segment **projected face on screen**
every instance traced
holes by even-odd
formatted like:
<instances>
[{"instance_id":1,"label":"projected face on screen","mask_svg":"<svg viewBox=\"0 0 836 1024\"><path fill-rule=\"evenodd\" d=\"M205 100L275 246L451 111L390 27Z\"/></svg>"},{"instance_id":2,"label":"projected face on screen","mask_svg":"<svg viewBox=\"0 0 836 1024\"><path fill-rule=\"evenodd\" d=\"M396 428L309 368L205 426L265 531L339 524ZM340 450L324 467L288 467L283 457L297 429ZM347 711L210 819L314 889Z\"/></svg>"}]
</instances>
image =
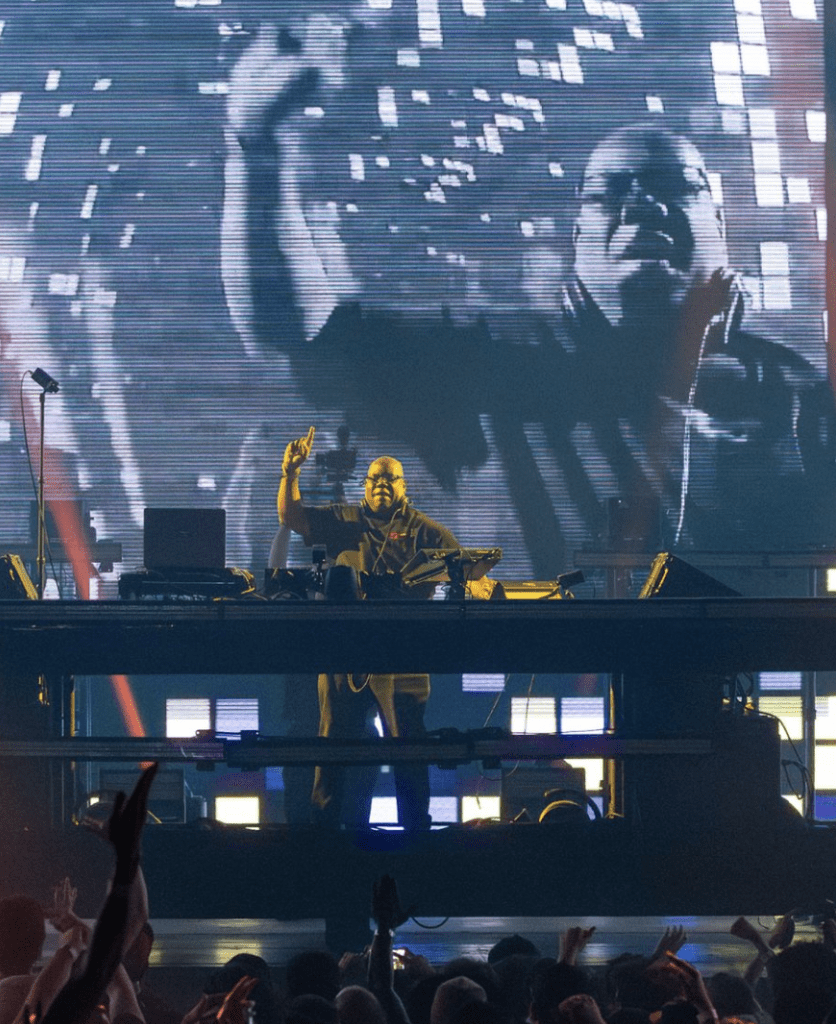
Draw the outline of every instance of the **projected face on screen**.
<instances>
[{"instance_id":1,"label":"projected face on screen","mask_svg":"<svg viewBox=\"0 0 836 1024\"><path fill-rule=\"evenodd\" d=\"M754 0L711 0L700 5L562 0L357 0L355 4L157 0L102 10L67 4L64 21L30 4L15 9L1 28L0 145L4 217L27 236L0 251L0 284L32 299L3 304L5 394L2 459L13 494L0 516L8 540L26 538L29 494L12 378L42 362L63 386L46 428L76 468L61 486L88 499L100 536L123 541L128 565L139 564L141 510L148 505L223 505L227 510L229 562L260 569L276 529L274 492L282 446L315 422L322 452L339 449L338 431L347 431L360 468L339 481L341 500L363 500L362 468L382 450L402 462L415 502L470 546L503 546L506 578L554 578L583 549L667 545L734 550L833 544L831 403L824 382L821 6L807 0L769 7ZM313 503L338 496L325 462L307 467L302 492ZM610 516L614 500L646 519L644 527ZM291 546L290 562L310 560Z\"/></svg>"},{"instance_id":2,"label":"projected face on screen","mask_svg":"<svg viewBox=\"0 0 836 1024\"><path fill-rule=\"evenodd\" d=\"M574 229L575 270L595 301L614 326L627 318L650 320L680 306L692 288L706 285L713 274L728 265L722 214L714 203L704 163L698 151L689 141L650 126L616 130L595 148L584 171L580 191L580 210Z\"/></svg>"}]
</instances>

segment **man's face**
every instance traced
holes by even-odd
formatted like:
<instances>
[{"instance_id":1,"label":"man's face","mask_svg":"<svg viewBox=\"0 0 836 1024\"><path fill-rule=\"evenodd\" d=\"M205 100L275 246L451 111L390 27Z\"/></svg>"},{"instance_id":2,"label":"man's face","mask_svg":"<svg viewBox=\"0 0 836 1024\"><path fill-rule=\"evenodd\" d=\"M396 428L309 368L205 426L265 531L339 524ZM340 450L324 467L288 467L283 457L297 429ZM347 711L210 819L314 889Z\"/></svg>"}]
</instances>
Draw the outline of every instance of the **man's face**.
<instances>
[{"instance_id":1,"label":"man's face","mask_svg":"<svg viewBox=\"0 0 836 1024\"><path fill-rule=\"evenodd\" d=\"M406 494L406 484L403 474L403 467L398 460L388 457L382 457L372 462L369 467L365 482L365 499L367 504L373 512L387 512L397 505L401 504Z\"/></svg>"},{"instance_id":2,"label":"man's face","mask_svg":"<svg viewBox=\"0 0 836 1024\"><path fill-rule=\"evenodd\" d=\"M698 151L687 140L652 129L623 129L606 138L593 152L585 170L581 190L581 208L575 223L575 272L609 321L616 326L627 320L641 320L679 307L690 290L707 282L716 269L727 266L728 259L722 214L714 205L703 161Z\"/></svg>"}]
</instances>

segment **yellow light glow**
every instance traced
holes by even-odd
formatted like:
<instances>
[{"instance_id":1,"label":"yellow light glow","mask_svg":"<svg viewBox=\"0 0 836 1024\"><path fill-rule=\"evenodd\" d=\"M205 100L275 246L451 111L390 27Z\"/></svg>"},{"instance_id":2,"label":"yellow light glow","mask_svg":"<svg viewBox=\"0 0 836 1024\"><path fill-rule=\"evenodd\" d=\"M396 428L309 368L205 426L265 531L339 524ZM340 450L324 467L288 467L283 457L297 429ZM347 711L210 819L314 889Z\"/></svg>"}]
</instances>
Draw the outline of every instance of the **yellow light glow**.
<instances>
[{"instance_id":1,"label":"yellow light glow","mask_svg":"<svg viewBox=\"0 0 836 1024\"><path fill-rule=\"evenodd\" d=\"M463 796L461 818L462 822L476 819L489 818L499 819L500 815L500 796Z\"/></svg>"},{"instance_id":2,"label":"yellow light glow","mask_svg":"<svg viewBox=\"0 0 836 1024\"><path fill-rule=\"evenodd\" d=\"M568 758L567 763L574 768L584 769L585 773L586 792L600 792L603 787L604 765L603 759Z\"/></svg>"},{"instance_id":3,"label":"yellow light glow","mask_svg":"<svg viewBox=\"0 0 836 1024\"><path fill-rule=\"evenodd\" d=\"M836 592L836 568L828 568L826 571L826 586L827 592Z\"/></svg>"},{"instance_id":4,"label":"yellow light glow","mask_svg":"<svg viewBox=\"0 0 836 1024\"><path fill-rule=\"evenodd\" d=\"M260 798L256 795L250 796L219 796L215 798L215 819L219 822L226 824L255 825L260 824Z\"/></svg>"},{"instance_id":5,"label":"yellow light glow","mask_svg":"<svg viewBox=\"0 0 836 1024\"><path fill-rule=\"evenodd\" d=\"M758 700L759 711L778 717L786 728L790 738L795 741L800 741L803 737L802 704L800 696L776 695L765 696L761 695ZM782 733L781 738L786 739L786 734Z\"/></svg>"}]
</instances>

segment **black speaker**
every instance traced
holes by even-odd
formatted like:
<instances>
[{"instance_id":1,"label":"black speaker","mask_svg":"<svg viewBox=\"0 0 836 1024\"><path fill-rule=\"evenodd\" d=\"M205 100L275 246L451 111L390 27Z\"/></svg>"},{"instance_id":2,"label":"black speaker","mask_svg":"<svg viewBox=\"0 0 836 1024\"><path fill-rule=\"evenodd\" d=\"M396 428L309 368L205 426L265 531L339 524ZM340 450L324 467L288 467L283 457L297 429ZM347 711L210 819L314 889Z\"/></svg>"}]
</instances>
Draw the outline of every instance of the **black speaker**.
<instances>
[{"instance_id":1,"label":"black speaker","mask_svg":"<svg viewBox=\"0 0 836 1024\"><path fill-rule=\"evenodd\" d=\"M670 553L661 552L654 558L648 577L639 595L639 599L666 597L736 597L741 595L736 591Z\"/></svg>"},{"instance_id":2,"label":"black speaker","mask_svg":"<svg viewBox=\"0 0 836 1024\"><path fill-rule=\"evenodd\" d=\"M712 827L734 827L753 828L778 824L787 813L780 791L780 739L777 721L765 717L737 715L724 710L715 716L711 751L702 755L674 755L663 757L634 757L626 761L623 779L624 814L636 827L656 829L666 826L702 826L709 832Z\"/></svg>"}]
</instances>

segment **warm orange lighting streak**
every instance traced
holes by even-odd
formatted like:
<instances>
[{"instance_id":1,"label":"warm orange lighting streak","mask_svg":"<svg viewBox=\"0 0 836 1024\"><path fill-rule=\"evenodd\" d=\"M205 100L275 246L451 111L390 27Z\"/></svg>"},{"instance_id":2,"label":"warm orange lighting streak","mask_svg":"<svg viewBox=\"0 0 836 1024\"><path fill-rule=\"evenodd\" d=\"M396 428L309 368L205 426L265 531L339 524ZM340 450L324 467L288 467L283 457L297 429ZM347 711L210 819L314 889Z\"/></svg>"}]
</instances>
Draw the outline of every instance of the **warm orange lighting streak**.
<instances>
[{"instance_id":1,"label":"warm orange lighting streak","mask_svg":"<svg viewBox=\"0 0 836 1024\"><path fill-rule=\"evenodd\" d=\"M91 564L90 554L83 528L75 507L68 503L55 500L47 500L66 553L71 563L78 596L83 600L90 600L90 578L97 573ZM53 474L60 465L60 456L51 459ZM64 476L59 471L58 478L59 482L63 482ZM50 490L54 490L54 478Z\"/></svg>"},{"instance_id":2,"label":"warm orange lighting streak","mask_svg":"<svg viewBox=\"0 0 836 1024\"><path fill-rule=\"evenodd\" d=\"M111 680L115 695L125 722L128 733L133 737L142 737L146 735L133 692L127 676L123 675L112 675Z\"/></svg>"}]
</instances>

